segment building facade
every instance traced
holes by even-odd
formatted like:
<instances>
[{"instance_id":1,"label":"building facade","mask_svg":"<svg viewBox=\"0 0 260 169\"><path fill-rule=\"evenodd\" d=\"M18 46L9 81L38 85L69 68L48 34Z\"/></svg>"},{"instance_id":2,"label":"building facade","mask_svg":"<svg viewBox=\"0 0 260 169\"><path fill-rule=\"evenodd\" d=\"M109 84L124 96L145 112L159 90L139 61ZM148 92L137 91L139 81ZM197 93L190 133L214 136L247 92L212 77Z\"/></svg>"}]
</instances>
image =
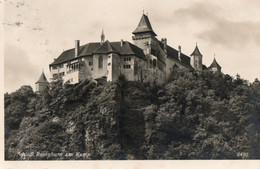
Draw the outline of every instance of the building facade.
<instances>
[{"instance_id":1,"label":"building facade","mask_svg":"<svg viewBox=\"0 0 260 169\"><path fill-rule=\"evenodd\" d=\"M93 42L80 46L80 40L75 40L75 48L67 50L61 53L61 55L50 64L49 68L52 76L51 80L62 78L64 83L76 84L85 79L103 79L107 81L114 81L118 80L120 76L124 76L126 80L131 81L147 82L160 85L164 83L169 76L174 66L177 66L184 69L199 71L206 67L202 63L202 55L199 50L197 44L194 51L190 57L181 52L181 46L179 46L177 50L169 46L165 37L160 40L156 38L156 34L153 30L147 15L143 14L137 27L133 32L133 44L127 41L120 40L122 41L113 42L105 41L105 36L103 30L102 31L100 42Z\"/></svg>"}]
</instances>

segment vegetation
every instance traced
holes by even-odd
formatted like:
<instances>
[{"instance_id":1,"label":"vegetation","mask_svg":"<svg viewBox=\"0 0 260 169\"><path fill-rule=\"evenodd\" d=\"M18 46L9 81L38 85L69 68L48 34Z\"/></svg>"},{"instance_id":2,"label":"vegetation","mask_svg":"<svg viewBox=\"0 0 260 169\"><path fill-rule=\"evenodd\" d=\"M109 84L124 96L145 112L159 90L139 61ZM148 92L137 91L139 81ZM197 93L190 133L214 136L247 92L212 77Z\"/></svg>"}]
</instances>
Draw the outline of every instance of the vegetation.
<instances>
[{"instance_id":1,"label":"vegetation","mask_svg":"<svg viewBox=\"0 0 260 169\"><path fill-rule=\"evenodd\" d=\"M53 82L49 88L39 94L35 94L30 86L22 86L18 91L5 95L5 160L58 160L71 159L75 160L96 159L260 159L260 83L257 79L252 83L242 79L238 75L234 78L228 75L204 71L200 74L175 68L168 81L164 86L151 86L137 82L128 82L122 79L117 82L111 82L100 84L87 80L76 85L67 84L63 86L61 81Z\"/></svg>"}]
</instances>

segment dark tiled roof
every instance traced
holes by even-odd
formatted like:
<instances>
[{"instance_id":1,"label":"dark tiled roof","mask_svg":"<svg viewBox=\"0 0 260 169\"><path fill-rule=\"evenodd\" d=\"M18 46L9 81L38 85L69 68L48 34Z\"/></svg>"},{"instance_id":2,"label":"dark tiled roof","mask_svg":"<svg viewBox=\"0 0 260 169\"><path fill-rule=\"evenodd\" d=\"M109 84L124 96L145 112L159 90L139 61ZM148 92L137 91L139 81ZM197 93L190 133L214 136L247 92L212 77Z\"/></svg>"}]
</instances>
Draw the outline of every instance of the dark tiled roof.
<instances>
[{"instance_id":1,"label":"dark tiled roof","mask_svg":"<svg viewBox=\"0 0 260 169\"><path fill-rule=\"evenodd\" d=\"M56 59L55 60L55 61L50 64L51 65L49 66L58 64L74 59L75 57L75 48L74 48L67 50L61 53L61 55ZM79 56L81 56L92 55L95 50L101 46L100 43L88 43L88 44L81 46L80 47L79 52Z\"/></svg>"},{"instance_id":2,"label":"dark tiled roof","mask_svg":"<svg viewBox=\"0 0 260 169\"><path fill-rule=\"evenodd\" d=\"M103 54L114 53L118 53L116 49L113 47L109 41L104 42L98 49L97 49L92 53L97 54Z\"/></svg>"},{"instance_id":3,"label":"dark tiled roof","mask_svg":"<svg viewBox=\"0 0 260 169\"><path fill-rule=\"evenodd\" d=\"M137 28L134 30L133 34L143 33L148 32L152 33L155 37L156 35L154 31L153 31L152 27L148 18L144 13L139 23Z\"/></svg>"},{"instance_id":4,"label":"dark tiled roof","mask_svg":"<svg viewBox=\"0 0 260 169\"><path fill-rule=\"evenodd\" d=\"M142 49L130 43L127 43L127 45L131 48L132 54L134 54L143 59L146 60L146 58L144 54Z\"/></svg>"},{"instance_id":5,"label":"dark tiled roof","mask_svg":"<svg viewBox=\"0 0 260 169\"><path fill-rule=\"evenodd\" d=\"M98 49L101 45L100 42L95 42L93 43L89 43L81 47L84 49L80 50L79 56L83 56L88 55L88 56L92 55L94 51ZM73 49L74 51L74 48Z\"/></svg>"},{"instance_id":6,"label":"dark tiled roof","mask_svg":"<svg viewBox=\"0 0 260 169\"><path fill-rule=\"evenodd\" d=\"M144 56L143 50L127 41L123 41L123 46L121 46L121 42L112 42L106 41L106 42L102 44L98 43L89 43L80 47L79 53L79 57L86 56L90 56L94 54L95 53L110 53L112 52L119 53L119 55L135 55L143 59L146 59L145 54ZM50 66L59 64L75 59L75 48L73 48L63 52L54 62L50 64Z\"/></svg>"},{"instance_id":7,"label":"dark tiled roof","mask_svg":"<svg viewBox=\"0 0 260 169\"><path fill-rule=\"evenodd\" d=\"M168 56L174 59L179 60L178 57L178 52L177 50L173 48L168 45L167 46L166 51ZM189 68L193 68L192 67L190 64L190 57L182 53L181 54L181 60L180 62L185 66ZM160 41L158 41L160 45L160 46L163 50L164 47L164 44Z\"/></svg>"},{"instance_id":8,"label":"dark tiled roof","mask_svg":"<svg viewBox=\"0 0 260 169\"><path fill-rule=\"evenodd\" d=\"M218 67L216 68L221 68L221 67L217 62L215 58L214 59L212 63L209 67L209 68Z\"/></svg>"},{"instance_id":9,"label":"dark tiled roof","mask_svg":"<svg viewBox=\"0 0 260 169\"><path fill-rule=\"evenodd\" d=\"M40 83L48 83L47 79L44 73L43 71L39 79L35 84Z\"/></svg>"},{"instance_id":10,"label":"dark tiled roof","mask_svg":"<svg viewBox=\"0 0 260 169\"><path fill-rule=\"evenodd\" d=\"M190 56L197 55L203 56L202 55L199 50L197 46L197 44L193 52Z\"/></svg>"}]
</instances>

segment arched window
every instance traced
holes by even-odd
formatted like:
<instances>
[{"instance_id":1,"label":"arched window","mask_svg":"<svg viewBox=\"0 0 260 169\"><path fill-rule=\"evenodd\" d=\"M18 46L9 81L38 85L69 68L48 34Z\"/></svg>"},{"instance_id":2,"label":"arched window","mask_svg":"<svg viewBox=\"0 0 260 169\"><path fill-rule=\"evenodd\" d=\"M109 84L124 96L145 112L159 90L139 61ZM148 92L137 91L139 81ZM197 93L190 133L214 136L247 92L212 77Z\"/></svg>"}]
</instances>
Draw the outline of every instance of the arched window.
<instances>
[{"instance_id":1,"label":"arched window","mask_svg":"<svg viewBox=\"0 0 260 169\"><path fill-rule=\"evenodd\" d=\"M103 68L103 56L99 56L99 68Z\"/></svg>"},{"instance_id":2,"label":"arched window","mask_svg":"<svg viewBox=\"0 0 260 169\"><path fill-rule=\"evenodd\" d=\"M156 68L156 59L153 59L153 68Z\"/></svg>"}]
</instances>

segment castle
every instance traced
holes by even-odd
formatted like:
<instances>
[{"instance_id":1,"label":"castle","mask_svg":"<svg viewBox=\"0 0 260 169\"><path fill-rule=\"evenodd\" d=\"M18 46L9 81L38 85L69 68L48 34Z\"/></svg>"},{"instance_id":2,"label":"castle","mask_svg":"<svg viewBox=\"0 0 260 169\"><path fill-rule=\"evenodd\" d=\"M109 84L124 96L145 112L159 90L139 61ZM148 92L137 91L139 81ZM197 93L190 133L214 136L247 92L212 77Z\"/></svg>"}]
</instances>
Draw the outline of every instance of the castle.
<instances>
[{"instance_id":1,"label":"castle","mask_svg":"<svg viewBox=\"0 0 260 169\"><path fill-rule=\"evenodd\" d=\"M202 55L197 45L191 54L190 57L181 52L181 46L179 46L177 50L167 45L167 39L163 37L160 41L156 37L156 33L154 32L147 15L143 14L137 27L133 32L132 43L123 40L114 42L105 41L105 36L103 30L102 31L100 42L93 42L80 46L80 40L75 40L75 48L70 49L62 52L60 56L52 62L49 66L50 71L52 76L51 81L62 78L64 83L76 84L85 79L89 79L110 81L114 81L118 80L120 76L124 76L126 80L131 81L149 82L150 83L159 85L164 83L169 76L174 66L195 71L200 71L205 69L209 69L215 72L221 72L221 67L214 58L213 62L209 68L202 64ZM47 84L40 82L35 85ZM41 91L41 86L37 88Z\"/></svg>"}]
</instances>

